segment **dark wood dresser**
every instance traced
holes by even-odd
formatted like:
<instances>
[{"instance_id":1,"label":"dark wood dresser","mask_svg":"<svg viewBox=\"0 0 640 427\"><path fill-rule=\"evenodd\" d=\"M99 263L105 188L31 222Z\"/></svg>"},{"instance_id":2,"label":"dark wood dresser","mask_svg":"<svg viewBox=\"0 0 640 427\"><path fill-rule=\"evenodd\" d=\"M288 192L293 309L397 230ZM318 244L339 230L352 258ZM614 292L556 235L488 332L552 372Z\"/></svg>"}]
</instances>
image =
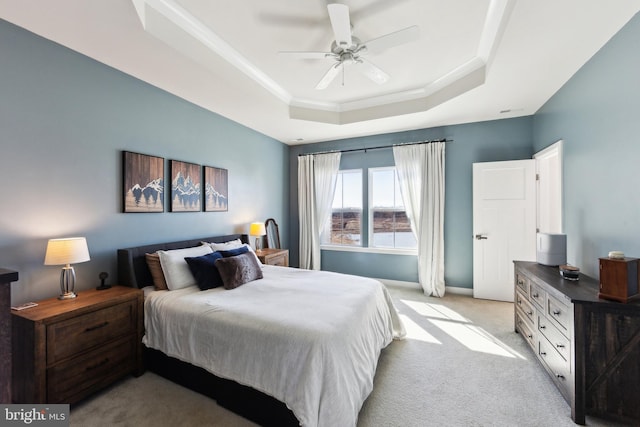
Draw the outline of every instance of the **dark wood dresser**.
<instances>
[{"instance_id":1,"label":"dark wood dresser","mask_svg":"<svg viewBox=\"0 0 640 427\"><path fill-rule=\"evenodd\" d=\"M598 299L599 284L597 280L581 274L579 281L570 281L562 278L557 267L548 267L532 262L515 261L515 307L514 311L515 331L520 332L571 407L571 417L575 423L584 424L586 414L613 419L638 425L640 421L640 337L640 304L636 302L627 304Z\"/></svg>"},{"instance_id":2,"label":"dark wood dresser","mask_svg":"<svg viewBox=\"0 0 640 427\"><path fill-rule=\"evenodd\" d=\"M66 300L53 298L37 302L39 306L13 312L12 326L13 346L13 377L12 398L15 403L74 403L128 374L142 375L143 295L142 290L118 286L100 292L94 289L78 292L78 298Z\"/></svg>"}]
</instances>

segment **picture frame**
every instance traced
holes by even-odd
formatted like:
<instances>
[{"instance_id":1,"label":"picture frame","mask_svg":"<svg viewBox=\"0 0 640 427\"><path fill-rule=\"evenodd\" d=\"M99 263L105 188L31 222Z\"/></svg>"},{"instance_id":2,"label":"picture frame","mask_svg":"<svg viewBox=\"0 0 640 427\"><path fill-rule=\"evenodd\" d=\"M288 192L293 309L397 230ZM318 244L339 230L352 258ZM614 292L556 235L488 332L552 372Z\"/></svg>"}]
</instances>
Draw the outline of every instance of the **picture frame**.
<instances>
[{"instance_id":1,"label":"picture frame","mask_svg":"<svg viewBox=\"0 0 640 427\"><path fill-rule=\"evenodd\" d=\"M208 166L203 166L204 183L203 200L203 204L205 212L223 212L228 211L228 170L226 169Z\"/></svg>"},{"instance_id":2,"label":"picture frame","mask_svg":"<svg viewBox=\"0 0 640 427\"><path fill-rule=\"evenodd\" d=\"M123 151L123 213L160 213L164 212L164 184L165 180L164 171L164 158L155 156L127 151Z\"/></svg>"},{"instance_id":3,"label":"picture frame","mask_svg":"<svg viewBox=\"0 0 640 427\"><path fill-rule=\"evenodd\" d=\"M201 172L200 165L192 163L175 160L171 160L170 164L171 184L171 212L197 212L201 211L202 200L201 191Z\"/></svg>"}]
</instances>

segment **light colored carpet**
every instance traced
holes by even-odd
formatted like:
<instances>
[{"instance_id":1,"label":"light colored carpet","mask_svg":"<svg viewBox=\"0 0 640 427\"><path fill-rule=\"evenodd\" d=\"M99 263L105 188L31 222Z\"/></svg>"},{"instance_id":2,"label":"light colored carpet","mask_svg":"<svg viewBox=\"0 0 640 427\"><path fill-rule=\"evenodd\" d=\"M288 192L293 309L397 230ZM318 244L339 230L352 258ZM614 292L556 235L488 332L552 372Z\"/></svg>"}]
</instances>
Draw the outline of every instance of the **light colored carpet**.
<instances>
[{"instance_id":1,"label":"light colored carpet","mask_svg":"<svg viewBox=\"0 0 640 427\"><path fill-rule=\"evenodd\" d=\"M418 426L574 426L570 416L570 409L523 340L513 329L513 304L473 299L469 297L450 294L441 299L427 297L417 290L389 288L409 332L408 339L395 341L382 352L376 375L374 389L360 411L358 427L399 426L407 427ZM95 427L110 426L217 426L242 427L256 425L219 406L211 399L186 389L149 372L138 378L127 378L98 394L74 406L71 411L71 426ZM588 416L587 426L613 426L611 423Z\"/></svg>"}]
</instances>

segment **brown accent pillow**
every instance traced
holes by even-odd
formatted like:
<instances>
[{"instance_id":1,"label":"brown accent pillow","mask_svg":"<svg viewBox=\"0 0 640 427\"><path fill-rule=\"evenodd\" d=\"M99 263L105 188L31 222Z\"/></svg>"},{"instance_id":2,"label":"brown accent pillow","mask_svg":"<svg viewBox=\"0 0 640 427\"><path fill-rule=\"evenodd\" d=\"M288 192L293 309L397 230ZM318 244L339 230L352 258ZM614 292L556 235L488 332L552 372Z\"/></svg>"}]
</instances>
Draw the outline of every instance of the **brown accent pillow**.
<instances>
[{"instance_id":1,"label":"brown accent pillow","mask_svg":"<svg viewBox=\"0 0 640 427\"><path fill-rule=\"evenodd\" d=\"M146 261L152 277L154 286L158 290L168 290L168 288L161 265L159 255L156 253L151 254L147 253L145 255Z\"/></svg>"},{"instance_id":2,"label":"brown accent pillow","mask_svg":"<svg viewBox=\"0 0 640 427\"><path fill-rule=\"evenodd\" d=\"M262 270L255 257L252 253L248 252L240 255L219 259L215 261L215 265L219 272L225 289L233 289L241 285L251 281L263 278Z\"/></svg>"}]
</instances>

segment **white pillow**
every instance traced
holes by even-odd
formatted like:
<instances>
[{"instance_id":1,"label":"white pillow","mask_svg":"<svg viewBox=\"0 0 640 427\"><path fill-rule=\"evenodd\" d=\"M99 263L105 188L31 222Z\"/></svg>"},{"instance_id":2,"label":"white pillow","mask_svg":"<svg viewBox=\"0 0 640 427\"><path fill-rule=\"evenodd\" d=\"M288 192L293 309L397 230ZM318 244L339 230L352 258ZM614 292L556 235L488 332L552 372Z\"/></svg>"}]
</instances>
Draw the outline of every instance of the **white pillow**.
<instances>
[{"instance_id":1,"label":"white pillow","mask_svg":"<svg viewBox=\"0 0 640 427\"><path fill-rule=\"evenodd\" d=\"M249 251L253 254L257 261L259 265L262 265L261 261L260 261L251 245L242 243L240 239L236 239L228 242L220 243L215 243L201 242L204 244L210 246L213 251L223 251L235 249L245 246L248 247Z\"/></svg>"},{"instance_id":2,"label":"white pillow","mask_svg":"<svg viewBox=\"0 0 640 427\"><path fill-rule=\"evenodd\" d=\"M210 246L203 245L195 247L182 249L163 251L158 251L161 265L167 284L168 290L176 290L197 284L184 258L187 257L198 257L213 252Z\"/></svg>"},{"instance_id":3,"label":"white pillow","mask_svg":"<svg viewBox=\"0 0 640 427\"><path fill-rule=\"evenodd\" d=\"M209 245L213 251L226 250L236 249L237 248L243 246L243 244L240 239L235 239L237 240L234 240L222 243L216 243L202 242L205 244Z\"/></svg>"}]
</instances>

